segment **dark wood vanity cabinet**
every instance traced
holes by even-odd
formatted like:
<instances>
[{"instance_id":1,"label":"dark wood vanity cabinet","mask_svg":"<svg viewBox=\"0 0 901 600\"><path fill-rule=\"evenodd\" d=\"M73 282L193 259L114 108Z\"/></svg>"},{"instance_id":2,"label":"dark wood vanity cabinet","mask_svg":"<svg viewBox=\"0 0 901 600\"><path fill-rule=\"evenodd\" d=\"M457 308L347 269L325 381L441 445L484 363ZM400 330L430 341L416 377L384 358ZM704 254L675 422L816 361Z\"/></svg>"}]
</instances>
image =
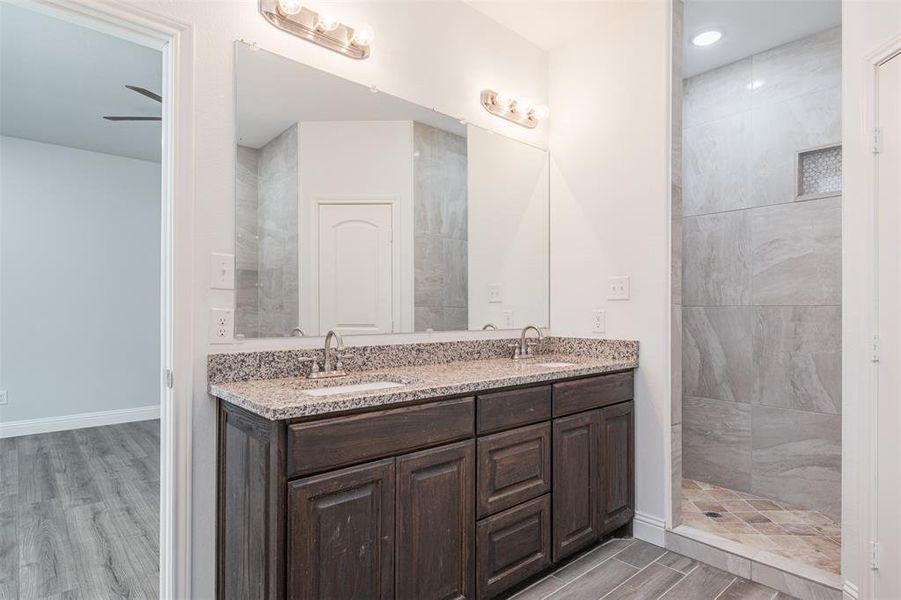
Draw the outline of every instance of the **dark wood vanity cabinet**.
<instances>
[{"instance_id":1,"label":"dark wood vanity cabinet","mask_svg":"<svg viewBox=\"0 0 901 600\"><path fill-rule=\"evenodd\" d=\"M225 402L220 403L217 561L218 598L319 600L370 599L430 600L483 599L500 597L630 522L634 513L632 371L627 371L390 408L378 408L349 415L293 421L270 421Z\"/></svg>"}]
</instances>

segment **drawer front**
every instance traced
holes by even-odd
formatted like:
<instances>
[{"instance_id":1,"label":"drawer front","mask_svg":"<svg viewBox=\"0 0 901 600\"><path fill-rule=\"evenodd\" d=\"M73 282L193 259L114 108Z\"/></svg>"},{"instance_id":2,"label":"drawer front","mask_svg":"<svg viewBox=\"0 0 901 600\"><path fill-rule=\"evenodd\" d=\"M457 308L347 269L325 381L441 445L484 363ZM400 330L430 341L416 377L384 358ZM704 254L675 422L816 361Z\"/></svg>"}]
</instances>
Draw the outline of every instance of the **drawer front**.
<instances>
[{"instance_id":1,"label":"drawer front","mask_svg":"<svg viewBox=\"0 0 901 600\"><path fill-rule=\"evenodd\" d=\"M549 419L551 415L551 385L479 395L478 400L478 432L482 434L530 424Z\"/></svg>"},{"instance_id":2,"label":"drawer front","mask_svg":"<svg viewBox=\"0 0 901 600\"><path fill-rule=\"evenodd\" d=\"M398 454L472 436L474 424L474 398L458 399L290 425L287 434L287 470L289 478L299 475Z\"/></svg>"},{"instance_id":3,"label":"drawer front","mask_svg":"<svg viewBox=\"0 0 901 600\"><path fill-rule=\"evenodd\" d=\"M633 399L633 372L618 373L559 383L553 385L553 413L555 417L571 414L626 401Z\"/></svg>"},{"instance_id":4,"label":"drawer front","mask_svg":"<svg viewBox=\"0 0 901 600\"><path fill-rule=\"evenodd\" d=\"M550 494L546 495L483 520L477 524L476 541L477 545L476 590L478 599L491 598L549 567L551 563L551 509Z\"/></svg>"},{"instance_id":5,"label":"drawer front","mask_svg":"<svg viewBox=\"0 0 901 600\"><path fill-rule=\"evenodd\" d=\"M478 444L478 516L482 517L495 513L550 491L551 479L551 430L550 421L480 438Z\"/></svg>"}]
</instances>

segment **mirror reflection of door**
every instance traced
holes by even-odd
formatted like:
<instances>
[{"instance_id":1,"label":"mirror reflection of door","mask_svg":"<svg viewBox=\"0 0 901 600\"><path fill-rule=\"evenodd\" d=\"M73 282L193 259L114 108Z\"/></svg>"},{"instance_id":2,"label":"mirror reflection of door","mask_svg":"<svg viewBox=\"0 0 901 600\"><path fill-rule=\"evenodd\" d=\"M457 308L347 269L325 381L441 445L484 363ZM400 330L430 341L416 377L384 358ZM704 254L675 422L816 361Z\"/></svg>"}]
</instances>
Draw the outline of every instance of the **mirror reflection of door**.
<instances>
[{"instance_id":1,"label":"mirror reflection of door","mask_svg":"<svg viewBox=\"0 0 901 600\"><path fill-rule=\"evenodd\" d=\"M392 208L390 204L321 204L319 208L318 234L319 286L319 332L326 332L333 329L343 334L368 334L390 333L392 329L392 247Z\"/></svg>"}]
</instances>

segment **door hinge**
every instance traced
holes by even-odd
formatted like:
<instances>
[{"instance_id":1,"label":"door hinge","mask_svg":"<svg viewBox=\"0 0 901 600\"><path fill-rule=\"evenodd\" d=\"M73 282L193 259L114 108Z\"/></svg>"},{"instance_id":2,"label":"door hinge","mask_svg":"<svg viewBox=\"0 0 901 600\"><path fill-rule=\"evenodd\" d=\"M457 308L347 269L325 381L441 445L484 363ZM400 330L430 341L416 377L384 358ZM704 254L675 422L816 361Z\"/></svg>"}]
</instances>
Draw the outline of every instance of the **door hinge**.
<instances>
[{"instance_id":1,"label":"door hinge","mask_svg":"<svg viewBox=\"0 0 901 600\"><path fill-rule=\"evenodd\" d=\"M882 132L881 128L875 128L873 131L873 146L872 150L873 154L879 154L881 150Z\"/></svg>"},{"instance_id":2,"label":"door hinge","mask_svg":"<svg viewBox=\"0 0 901 600\"><path fill-rule=\"evenodd\" d=\"M870 566L871 570L879 570L879 544L873 540L870 544L871 548L870 559Z\"/></svg>"},{"instance_id":3,"label":"door hinge","mask_svg":"<svg viewBox=\"0 0 901 600\"><path fill-rule=\"evenodd\" d=\"M880 359L880 346L879 348L880 343L879 336L874 336L872 344L872 362L878 363Z\"/></svg>"},{"instance_id":4,"label":"door hinge","mask_svg":"<svg viewBox=\"0 0 901 600\"><path fill-rule=\"evenodd\" d=\"M166 369L164 379L165 377L165 384L166 388L171 389L174 387L174 374L170 369Z\"/></svg>"}]
</instances>

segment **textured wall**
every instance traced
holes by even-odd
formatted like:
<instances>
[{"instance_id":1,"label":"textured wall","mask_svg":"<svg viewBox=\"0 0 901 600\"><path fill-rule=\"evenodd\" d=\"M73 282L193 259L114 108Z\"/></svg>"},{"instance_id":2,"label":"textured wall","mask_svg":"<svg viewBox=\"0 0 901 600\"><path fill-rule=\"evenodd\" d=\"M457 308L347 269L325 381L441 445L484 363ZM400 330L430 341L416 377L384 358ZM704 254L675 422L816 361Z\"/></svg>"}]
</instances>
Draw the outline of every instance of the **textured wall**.
<instances>
[{"instance_id":1,"label":"textured wall","mask_svg":"<svg viewBox=\"0 0 901 600\"><path fill-rule=\"evenodd\" d=\"M685 476L836 514L840 511L841 412L841 197L796 200L796 153L804 149L841 142L841 29L837 28L768 51L684 81L683 146L683 404L682 408L683 470Z\"/></svg>"},{"instance_id":2,"label":"textured wall","mask_svg":"<svg viewBox=\"0 0 901 600\"><path fill-rule=\"evenodd\" d=\"M463 137L419 123L414 123L413 132L414 155L415 313L415 331L433 330L438 331L466 330L468 326L468 245L467 140Z\"/></svg>"}]
</instances>

